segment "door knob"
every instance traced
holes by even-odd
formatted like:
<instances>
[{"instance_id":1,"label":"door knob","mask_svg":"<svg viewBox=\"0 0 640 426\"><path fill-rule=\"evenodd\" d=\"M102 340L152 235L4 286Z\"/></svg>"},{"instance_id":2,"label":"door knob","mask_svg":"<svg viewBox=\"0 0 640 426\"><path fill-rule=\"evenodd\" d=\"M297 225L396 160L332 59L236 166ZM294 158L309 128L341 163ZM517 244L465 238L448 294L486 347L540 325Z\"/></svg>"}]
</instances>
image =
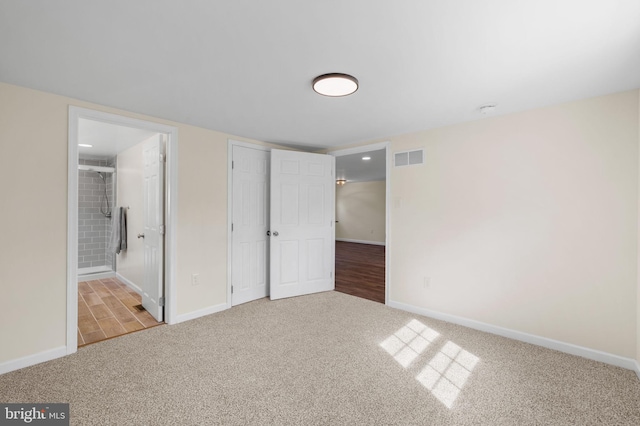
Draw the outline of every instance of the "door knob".
<instances>
[{"instance_id":1,"label":"door knob","mask_svg":"<svg viewBox=\"0 0 640 426\"><path fill-rule=\"evenodd\" d=\"M269 236L271 235L271 233L268 229L268 231L266 231L266 235Z\"/></svg>"},{"instance_id":2,"label":"door knob","mask_svg":"<svg viewBox=\"0 0 640 426\"><path fill-rule=\"evenodd\" d=\"M274 231L273 234L273 236L277 237L279 234L277 231Z\"/></svg>"},{"instance_id":3,"label":"door knob","mask_svg":"<svg viewBox=\"0 0 640 426\"><path fill-rule=\"evenodd\" d=\"M144 238L145 237L144 234L139 234L138 233L137 238Z\"/></svg>"}]
</instances>

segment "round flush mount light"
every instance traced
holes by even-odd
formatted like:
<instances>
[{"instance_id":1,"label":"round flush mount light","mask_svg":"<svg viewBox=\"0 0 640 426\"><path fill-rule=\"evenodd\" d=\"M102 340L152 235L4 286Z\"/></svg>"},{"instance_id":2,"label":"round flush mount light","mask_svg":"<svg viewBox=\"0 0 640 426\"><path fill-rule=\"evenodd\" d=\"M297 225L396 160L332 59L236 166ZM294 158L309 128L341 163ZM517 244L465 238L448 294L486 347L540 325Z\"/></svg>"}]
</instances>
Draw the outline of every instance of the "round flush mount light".
<instances>
[{"instance_id":1,"label":"round flush mount light","mask_svg":"<svg viewBox=\"0 0 640 426\"><path fill-rule=\"evenodd\" d=\"M346 96L351 94L358 90L358 80L354 77L350 75L339 73L331 73L318 76L313 81L312 86L315 92L322 95L332 97L337 97Z\"/></svg>"}]
</instances>

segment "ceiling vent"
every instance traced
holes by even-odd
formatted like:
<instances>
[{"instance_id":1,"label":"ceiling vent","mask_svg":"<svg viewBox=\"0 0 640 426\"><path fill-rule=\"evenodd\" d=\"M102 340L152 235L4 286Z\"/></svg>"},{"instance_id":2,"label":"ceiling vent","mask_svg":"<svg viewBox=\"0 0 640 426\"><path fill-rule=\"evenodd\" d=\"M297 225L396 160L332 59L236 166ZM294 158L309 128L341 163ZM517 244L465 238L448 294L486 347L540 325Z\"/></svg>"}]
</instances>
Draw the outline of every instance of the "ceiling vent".
<instances>
[{"instance_id":1,"label":"ceiling vent","mask_svg":"<svg viewBox=\"0 0 640 426\"><path fill-rule=\"evenodd\" d=\"M406 166L419 165L424 164L424 149L418 149L409 151L397 152L394 155L394 166L397 167Z\"/></svg>"}]
</instances>

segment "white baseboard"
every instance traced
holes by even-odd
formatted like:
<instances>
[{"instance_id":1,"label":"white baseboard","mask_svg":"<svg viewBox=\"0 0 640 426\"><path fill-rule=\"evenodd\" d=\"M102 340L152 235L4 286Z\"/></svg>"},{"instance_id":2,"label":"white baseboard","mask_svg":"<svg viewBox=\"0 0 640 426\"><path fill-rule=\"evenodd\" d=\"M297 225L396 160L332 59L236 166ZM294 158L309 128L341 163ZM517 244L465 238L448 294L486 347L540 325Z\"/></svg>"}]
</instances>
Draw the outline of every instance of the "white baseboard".
<instances>
[{"instance_id":1,"label":"white baseboard","mask_svg":"<svg viewBox=\"0 0 640 426\"><path fill-rule=\"evenodd\" d=\"M563 352L612 365L636 371L640 379L640 372L637 361L616 355L547 338L518 331L497 326L465 318L394 301L389 301L388 306L420 315L456 324L497 335Z\"/></svg>"},{"instance_id":2,"label":"white baseboard","mask_svg":"<svg viewBox=\"0 0 640 426\"><path fill-rule=\"evenodd\" d=\"M93 280L103 279L116 277L117 274L112 271L110 272L93 273L84 275L78 275L78 282L92 281Z\"/></svg>"},{"instance_id":3,"label":"white baseboard","mask_svg":"<svg viewBox=\"0 0 640 426\"><path fill-rule=\"evenodd\" d=\"M637 375L639 380L640 380L640 362L636 361L635 362L635 371Z\"/></svg>"},{"instance_id":4,"label":"white baseboard","mask_svg":"<svg viewBox=\"0 0 640 426\"><path fill-rule=\"evenodd\" d=\"M334 240L338 241L354 243L377 245L385 246L385 242L370 241L362 240L351 239L337 238Z\"/></svg>"},{"instance_id":5,"label":"white baseboard","mask_svg":"<svg viewBox=\"0 0 640 426\"><path fill-rule=\"evenodd\" d=\"M44 351L39 353L0 363L0 375L44 362L59 358L67 355L67 346L61 346L56 348Z\"/></svg>"},{"instance_id":6,"label":"white baseboard","mask_svg":"<svg viewBox=\"0 0 640 426\"><path fill-rule=\"evenodd\" d=\"M205 308L185 314L178 315L174 322L171 324L175 324L195 319L204 316L223 311L228 309L227 302L220 304Z\"/></svg>"},{"instance_id":7,"label":"white baseboard","mask_svg":"<svg viewBox=\"0 0 640 426\"><path fill-rule=\"evenodd\" d=\"M116 278L131 288L139 294L142 295L142 291L141 287L140 287L120 274L116 272Z\"/></svg>"}]
</instances>

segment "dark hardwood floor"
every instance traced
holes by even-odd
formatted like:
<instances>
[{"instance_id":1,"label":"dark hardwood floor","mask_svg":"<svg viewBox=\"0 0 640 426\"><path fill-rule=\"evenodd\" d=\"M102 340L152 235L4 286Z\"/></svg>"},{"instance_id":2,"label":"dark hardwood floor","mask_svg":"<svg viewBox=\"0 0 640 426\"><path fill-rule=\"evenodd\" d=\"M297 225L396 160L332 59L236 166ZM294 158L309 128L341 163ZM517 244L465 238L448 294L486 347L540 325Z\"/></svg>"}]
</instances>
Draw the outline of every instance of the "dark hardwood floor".
<instances>
[{"instance_id":1,"label":"dark hardwood floor","mask_svg":"<svg viewBox=\"0 0 640 426\"><path fill-rule=\"evenodd\" d=\"M341 292L381 303L385 302L385 246L336 241L336 271L335 290Z\"/></svg>"}]
</instances>

